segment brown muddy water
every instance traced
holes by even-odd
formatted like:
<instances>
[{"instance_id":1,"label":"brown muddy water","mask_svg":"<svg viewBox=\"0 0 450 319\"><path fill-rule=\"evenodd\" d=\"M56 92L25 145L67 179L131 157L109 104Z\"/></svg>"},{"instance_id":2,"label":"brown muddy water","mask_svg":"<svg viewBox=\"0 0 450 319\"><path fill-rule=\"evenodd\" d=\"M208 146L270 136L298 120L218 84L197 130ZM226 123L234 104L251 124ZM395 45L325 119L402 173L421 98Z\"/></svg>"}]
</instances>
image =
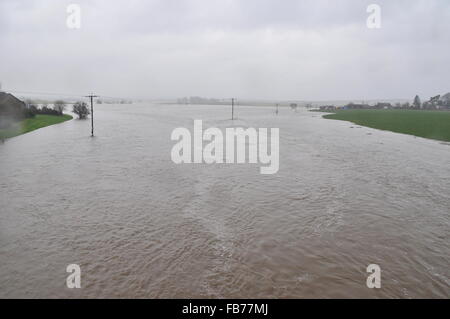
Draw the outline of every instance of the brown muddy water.
<instances>
[{"instance_id":1,"label":"brown muddy water","mask_svg":"<svg viewBox=\"0 0 450 319\"><path fill-rule=\"evenodd\" d=\"M0 146L0 297L39 298L292 298L446 298L450 297L449 243L450 205L450 144L361 127L345 122L322 119L319 113L282 109L276 117L273 108L237 106L238 121L230 122L230 108L219 106L121 105L98 105L96 109L96 138L90 138L90 122L75 120L38 130L12 139ZM174 143L170 139L171 131L178 127L192 128L194 119L202 119L204 127L280 127L280 169L277 175L260 175L258 165L174 165L169 154ZM369 289L366 285L366 266L377 263L382 268L381 289ZM73 263L81 265L81 289L67 289L66 284L66 266Z\"/></svg>"}]
</instances>

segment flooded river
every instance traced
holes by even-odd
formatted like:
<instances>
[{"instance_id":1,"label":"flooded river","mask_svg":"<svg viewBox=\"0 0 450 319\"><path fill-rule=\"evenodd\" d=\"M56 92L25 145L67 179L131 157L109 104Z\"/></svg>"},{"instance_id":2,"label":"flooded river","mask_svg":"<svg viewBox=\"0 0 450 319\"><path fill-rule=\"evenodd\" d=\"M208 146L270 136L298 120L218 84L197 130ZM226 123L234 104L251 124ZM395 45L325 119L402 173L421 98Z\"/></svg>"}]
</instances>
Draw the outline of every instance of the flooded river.
<instances>
[{"instance_id":1,"label":"flooded river","mask_svg":"<svg viewBox=\"0 0 450 319\"><path fill-rule=\"evenodd\" d=\"M450 298L450 144L362 127L346 122L322 119L319 113L300 111L296 113L283 107L277 117L273 108L237 106L237 121L230 121L230 107L221 106L130 105L97 105L95 114L96 138L90 138L90 122L75 120L44 128L9 140L0 146L0 297L67 298L333 298ZM179 126L192 129L194 119L202 119L204 127L272 127L280 129L280 169L276 175L260 175L259 164L209 165L174 165L169 154L175 142L170 140L171 131ZM80 264L82 289L67 289L66 284L66 266ZM381 268L381 289L369 289L366 285L368 264L378 264Z\"/></svg>"}]
</instances>

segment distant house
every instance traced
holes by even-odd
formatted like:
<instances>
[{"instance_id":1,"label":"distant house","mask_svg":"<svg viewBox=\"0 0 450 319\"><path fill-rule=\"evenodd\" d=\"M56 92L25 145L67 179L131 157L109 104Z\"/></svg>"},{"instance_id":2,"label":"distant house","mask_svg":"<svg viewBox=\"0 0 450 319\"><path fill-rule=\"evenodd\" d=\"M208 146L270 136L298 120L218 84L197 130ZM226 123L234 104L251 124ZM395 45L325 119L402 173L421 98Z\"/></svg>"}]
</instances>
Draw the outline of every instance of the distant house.
<instances>
[{"instance_id":1,"label":"distant house","mask_svg":"<svg viewBox=\"0 0 450 319\"><path fill-rule=\"evenodd\" d=\"M450 100L450 92L448 93L447 93L440 97L440 100L445 102L449 102Z\"/></svg>"},{"instance_id":2,"label":"distant house","mask_svg":"<svg viewBox=\"0 0 450 319\"><path fill-rule=\"evenodd\" d=\"M325 106L320 106L320 111L328 112L332 111L330 112L336 111L337 108L333 105L327 105Z\"/></svg>"},{"instance_id":3,"label":"distant house","mask_svg":"<svg viewBox=\"0 0 450 319\"><path fill-rule=\"evenodd\" d=\"M10 94L4 92L0 92L0 128L7 127L12 121L16 121L21 119L25 117L27 109L25 103L14 96Z\"/></svg>"},{"instance_id":4,"label":"distant house","mask_svg":"<svg viewBox=\"0 0 450 319\"><path fill-rule=\"evenodd\" d=\"M450 92L449 92L440 97L439 104L443 109L450 109Z\"/></svg>"},{"instance_id":5,"label":"distant house","mask_svg":"<svg viewBox=\"0 0 450 319\"><path fill-rule=\"evenodd\" d=\"M344 105L344 109L370 109L371 107L370 105L366 104L360 104L350 103L345 106Z\"/></svg>"},{"instance_id":6,"label":"distant house","mask_svg":"<svg viewBox=\"0 0 450 319\"><path fill-rule=\"evenodd\" d=\"M376 109L390 109L392 108L392 104L390 103L377 103L375 106Z\"/></svg>"}]
</instances>

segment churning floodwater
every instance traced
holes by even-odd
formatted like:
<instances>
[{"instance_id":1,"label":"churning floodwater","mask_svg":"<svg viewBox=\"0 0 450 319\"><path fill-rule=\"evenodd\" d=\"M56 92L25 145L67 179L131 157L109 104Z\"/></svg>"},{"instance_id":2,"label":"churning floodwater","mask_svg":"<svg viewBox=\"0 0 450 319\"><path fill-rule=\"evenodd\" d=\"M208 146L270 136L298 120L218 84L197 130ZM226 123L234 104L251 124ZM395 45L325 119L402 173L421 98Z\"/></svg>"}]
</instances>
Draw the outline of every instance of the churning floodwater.
<instances>
[{"instance_id":1,"label":"churning floodwater","mask_svg":"<svg viewBox=\"0 0 450 319\"><path fill-rule=\"evenodd\" d=\"M90 138L90 122L75 120L48 127L11 139L0 145L0 297L60 298L201 298L335 298L415 298L419 297L450 298L450 231L450 144L362 127L346 122L321 119L321 113L301 111L297 113L283 107L277 117L273 108L237 106L237 121L230 121L230 107L156 105L97 105L95 115L96 138ZM280 128L280 171L274 175L260 175L259 164L177 165L171 161L170 151L176 142L170 140L171 131L179 126L193 129L193 119L202 119L204 127ZM81 289L67 289L66 284L66 266L78 263L81 267ZM368 264L378 264L381 268L381 289L369 289L366 285Z\"/></svg>"}]
</instances>

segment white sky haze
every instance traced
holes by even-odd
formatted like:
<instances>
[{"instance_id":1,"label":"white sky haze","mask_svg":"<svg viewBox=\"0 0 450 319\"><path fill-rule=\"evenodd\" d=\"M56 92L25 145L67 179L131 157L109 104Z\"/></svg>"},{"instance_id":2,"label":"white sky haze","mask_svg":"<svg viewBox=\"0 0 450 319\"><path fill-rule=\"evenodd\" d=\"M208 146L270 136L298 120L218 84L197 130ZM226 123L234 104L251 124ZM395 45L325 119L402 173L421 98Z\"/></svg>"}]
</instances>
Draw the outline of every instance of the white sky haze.
<instances>
[{"instance_id":1,"label":"white sky haze","mask_svg":"<svg viewBox=\"0 0 450 319\"><path fill-rule=\"evenodd\" d=\"M235 96L241 98L323 100L358 99L410 98L419 93L424 98L450 91L450 0L394 0L388 1L334 0L282 0L199 0L123 1L91 0L87 1L27 0L0 0L0 79L5 89L31 91L84 93L94 91L105 95L156 98L172 98L195 95L218 98ZM81 8L81 29L70 29L66 27L67 5L77 3ZM365 25L369 14L365 11L372 2L381 6L381 29L370 29Z\"/></svg>"}]
</instances>

